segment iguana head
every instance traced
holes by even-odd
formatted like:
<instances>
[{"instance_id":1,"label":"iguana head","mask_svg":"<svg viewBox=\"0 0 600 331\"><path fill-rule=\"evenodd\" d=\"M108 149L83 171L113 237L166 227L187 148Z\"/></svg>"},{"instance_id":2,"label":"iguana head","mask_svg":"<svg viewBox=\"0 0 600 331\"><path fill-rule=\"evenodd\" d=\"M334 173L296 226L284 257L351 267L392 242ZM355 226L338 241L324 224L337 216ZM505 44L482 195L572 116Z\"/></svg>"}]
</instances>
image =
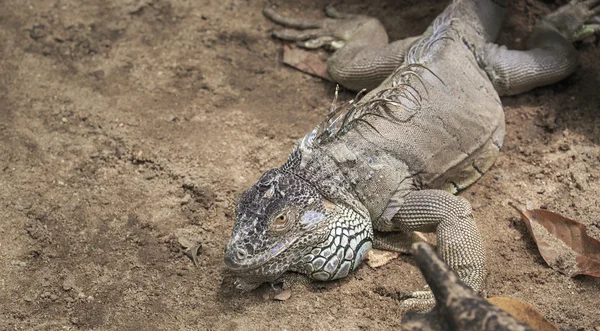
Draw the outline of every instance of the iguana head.
<instances>
[{"instance_id":1,"label":"iguana head","mask_svg":"<svg viewBox=\"0 0 600 331\"><path fill-rule=\"evenodd\" d=\"M242 290L250 290L265 282L275 282L287 271L299 272L318 280L327 280L340 278L345 276L358 265L371 245L372 230L369 222L365 222L360 215L348 207L330 202L309 182L294 174L280 168L267 171L260 180L241 195L237 207L237 217L231 239L225 250L225 263L238 277L235 285Z\"/></svg>"}]
</instances>

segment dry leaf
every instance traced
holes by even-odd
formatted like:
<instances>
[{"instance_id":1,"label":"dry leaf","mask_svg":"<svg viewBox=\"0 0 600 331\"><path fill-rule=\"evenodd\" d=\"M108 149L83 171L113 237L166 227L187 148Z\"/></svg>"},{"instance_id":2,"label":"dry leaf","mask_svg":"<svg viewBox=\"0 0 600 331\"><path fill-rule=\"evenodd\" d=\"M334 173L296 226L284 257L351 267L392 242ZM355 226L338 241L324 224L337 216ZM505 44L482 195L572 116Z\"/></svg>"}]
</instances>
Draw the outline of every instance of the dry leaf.
<instances>
[{"instance_id":1,"label":"dry leaf","mask_svg":"<svg viewBox=\"0 0 600 331\"><path fill-rule=\"evenodd\" d=\"M540 253L548 265L562 273L571 276L571 277L582 274L596 277L600 277L600 241L597 240L587 235L585 226L580 223L549 211L539 209L527 210L523 212L519 211L525 224L532 235Z\"/></svg>"},{"instance_id":2,"label":"dry leaf","mask_svg":"<svg viewBox=\"0 0 600 331\"><path fill-rule=\"evenodd\" d=\"M274 296L273 300L283 301L287 300L291 297L292 293L291 288L286 288L288 289L285 289L281 292Z\"/></svg>"},{"instance_id":3,"label":"dry leaf","mask_svg":"<svg viewBox=\"0 0 600 331\"><path fill-rule=\"evenodd\" d=\"M539 313L535 307L512 298L504 297L493 297L488 299L489 302L505 311L521 322L525 323L532 327L535 331L558 331L558 329L549 322Z\"/></svg>"},{"instance_id":4,"label":"dry leaf","mask_svg":"<svg viewBox=\"0 0 600 331\"><path fill-rule=\"evenodd\" d=\"M327 68L327 63L320 52L308 51L297 47L284 44L283 51L283 62L288 65L293 67L301 71L324 79L329 81L333 81L331 77L329 76Z\"/></svg>"},{"instance_id":5,"label":"dry leaf","mask_svg":"<svg viewBox=\"0 0 600 331\"><path fill-rule=\"evenodd\" d=\"M367 254L366 262L369 267L373 268L377 268L387 264L393 260L399 257L399 254L395 252L377 250L372 248Z\"/></svg>"}]
</instances>

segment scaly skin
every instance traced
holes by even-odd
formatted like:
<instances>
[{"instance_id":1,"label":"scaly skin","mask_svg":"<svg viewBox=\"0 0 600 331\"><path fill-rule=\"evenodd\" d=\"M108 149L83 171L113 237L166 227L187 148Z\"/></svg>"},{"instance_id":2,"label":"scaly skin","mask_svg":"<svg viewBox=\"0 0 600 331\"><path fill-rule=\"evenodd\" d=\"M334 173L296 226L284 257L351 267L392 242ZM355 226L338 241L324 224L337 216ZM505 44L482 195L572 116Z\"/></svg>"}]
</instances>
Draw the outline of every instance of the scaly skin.
<instances>
[{"instance_id":1,"label":"scaly skin","mask_svg":"<svg viewBox=\"0 0 600 331\"><path fill-rule=\"evenodd\" d=\"M520 322L503 310L489 303L461 281L427 243L418 243L413 245L413 250L415 254L416 263L422 273L435 296L436 306L432 311L425 314L406 313L402 321L401 330L417 330L422 331L445 330L485 330L508 331L533 331L531 327L524 323Z\"/></svg>"},{"instance_id":2,"label":"scaly skin","mask_svg":"<svg viewBox=\"0 0 600 331\"><path fill-rule=\"evenodd\" d=\"M467 187L492 166L502 144L504 135L504 118L499 94L513 94L562 79L574 70L576 61L573 46L566 40L587 21L600 12L599 0L573 3L546 17L533 31L528 51L511 51L492 44L498 32L504 10L503 2L488 0L454 1L420 37L397 44L387 44L387 36L374 36L384 30L374 19L328 11L332 19L306 21L285 18L268 9L264 13L276 22L306 31L285 30L275 35L286 39L303 40L306 47L330 46L338 49L329 62L331 75L349 88L376 87L362 98L348 107L332 111L327 119L299 142L284 165L266 172L256 184L243 193L237 206L237 219L225 255L225 263L238 277L236 286L247 291L264 282L276 282L288 279L286 272L301 273L314 280L325 281L344 277L359 266L367 251L372 247L403 251L407 242L393 242L398 238L410 238L408 233L415 231L436 233L439 254L465 284L477 291L483 290L486 271L483 245L468 202L452 194ZM427 309L436 302L430 291L419 291L408 294L404 306L415 309ZM368 60L374 60L375 66L362 65ZM557 24L571 18L574 24ZM390 232L403 234L398 236L381 235Z\"/></svg>"}]
</instances>

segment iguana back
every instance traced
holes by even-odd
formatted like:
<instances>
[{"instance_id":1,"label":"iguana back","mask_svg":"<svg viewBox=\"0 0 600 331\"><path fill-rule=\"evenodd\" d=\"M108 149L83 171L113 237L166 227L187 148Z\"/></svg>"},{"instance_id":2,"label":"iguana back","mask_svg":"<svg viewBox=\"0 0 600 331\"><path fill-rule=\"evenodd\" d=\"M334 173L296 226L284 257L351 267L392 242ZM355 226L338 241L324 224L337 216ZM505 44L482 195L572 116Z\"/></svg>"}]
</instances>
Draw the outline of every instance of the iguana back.
<instances>
[{"instance_id":1,"label":"iguana back","mask_svg":"<svg viewBox=\"0 0 600 331\"><path fill-rule=\"evenodd\" d=\"M479 65L471 45L484 45L495 31L487 31L479 19L473 19L476 2L458 1L439 16L429 30L409 51L404 63L380 85L366 95L355 105L323 125L325 134L309 136L300 148L305 156L303 163L307 173L322 173L328 176L336 170L322 171L331 167L323 154L328 154L352 185L352 189L367 209L377 228L377 219L382 215L387 222L395 215L405 195L416 188L442 189L454 193L465 188L481 176L493 163L503 142L504 132L504 115L499 97L488 77ZM326 181L321 174L317 182ZM470 24L463 23L468 16Z\"/></svg>"}]
</instances>

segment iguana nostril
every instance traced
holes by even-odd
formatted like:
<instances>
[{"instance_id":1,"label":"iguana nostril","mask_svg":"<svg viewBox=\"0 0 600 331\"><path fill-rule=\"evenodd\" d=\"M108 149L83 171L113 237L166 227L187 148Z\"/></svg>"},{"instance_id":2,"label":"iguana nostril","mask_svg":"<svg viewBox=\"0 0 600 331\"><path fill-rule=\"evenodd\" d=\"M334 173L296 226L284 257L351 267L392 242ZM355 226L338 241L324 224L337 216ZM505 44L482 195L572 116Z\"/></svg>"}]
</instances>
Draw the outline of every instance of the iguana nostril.
<instances>
[{"instance_id":1,"label":"iguana nostril","mask_svg":"<svg viewBox=\"0 0 600 331\"><path fill-rule=\"evenodd\" d=\"M235 253L238 260L242 260L246 258L248 255L247 251L242 248L237 248Z\"/></svg>"},{"instance_id":2,"label":"iguana nostril","mask_svg":"<svg viewBox=\"0 0 600 331\"><path fill-rule=\"evenodd\" d=\"M232 268L236 269L242 267L247 261L245 260L249 257L248 251L235 245L231 245L227 247L226 252L224 258L226 265Z\"/></svg>"}]
</instances>

